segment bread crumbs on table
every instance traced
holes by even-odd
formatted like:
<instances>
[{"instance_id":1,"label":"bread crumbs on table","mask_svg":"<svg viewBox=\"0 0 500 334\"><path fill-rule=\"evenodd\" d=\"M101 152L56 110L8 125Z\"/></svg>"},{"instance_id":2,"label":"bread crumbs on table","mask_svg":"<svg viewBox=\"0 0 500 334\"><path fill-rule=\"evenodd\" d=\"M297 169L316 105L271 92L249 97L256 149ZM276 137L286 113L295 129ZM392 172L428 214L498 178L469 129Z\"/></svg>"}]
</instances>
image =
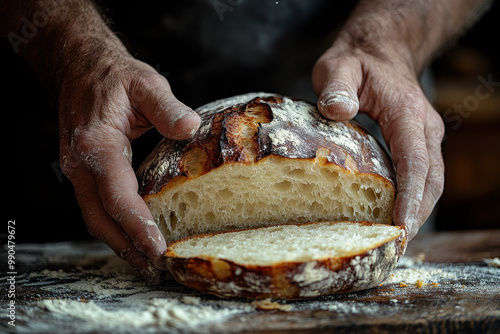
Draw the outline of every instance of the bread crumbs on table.
<instances>
[{"instance_id":1,"label":"bread crumbs on table","mask_svg":"<svg viewBox=\"0 0 500 334\"><path fill-rule=\"evenodd\" d=\"M290 305L284 304L280 304L271 300L270 298L266 298L268 299L261 300L257 300L252 302L252 305L258 309L267 311L272 310L286 311L290 311L293 307Z\"/></svg>"},{"instance_id":2,"label":"bread crumbs on table","mask_svg":"<svg viewBox=\"0 0 500 334\"><path fill-rule=\"evenodd\" d=\"M420 289L421 288L425 285L428 285L422 280L417 280L415 284L416 287Z\"/></svg>"}]
</instances>

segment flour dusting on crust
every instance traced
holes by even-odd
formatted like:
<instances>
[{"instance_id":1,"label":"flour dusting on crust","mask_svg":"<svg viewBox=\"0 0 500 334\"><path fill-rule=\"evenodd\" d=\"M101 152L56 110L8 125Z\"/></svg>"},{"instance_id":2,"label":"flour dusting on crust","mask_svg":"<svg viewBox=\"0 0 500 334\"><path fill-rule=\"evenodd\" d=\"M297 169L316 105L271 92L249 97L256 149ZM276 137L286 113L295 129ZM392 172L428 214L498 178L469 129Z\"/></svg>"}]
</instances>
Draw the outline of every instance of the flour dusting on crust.
<instances>
[{"instance_id":1,"label":"flour dusting on crust","mask_svg":"<svg viewBox=\"0 0 500 334\"><path fill-rule=\"evenodd\" d=\"M272 118L270 122L260 124L258 130L258 144L256 161L273 154L284 157L309 159L315 157L318 148L323 147L330 151L327 157L328 161L356 172L380 175L394 184L395 176L392 163L385 155L381 146L372 136L368 134L355 122L337 122L329 120L322 116L313 103L276 94L260 92L244 94L211 102L196 109L202 120L199 130L191 139L180 142L164 138L140 167L137 173L140 182L140 192L142 196L159 192L164 185L177 176L182 176L183 172L179 170L183 150L193 144L198 144L205 147L210 140L224 141L224 128L220 134L221 138L212 138L214 128L222 126L214 123L217 115L222 116L216 121L224 123L228 115L241 112L251 103L264 105L271 109ZM215 168L222 164L232 162L235 147L231 147L226 151L221 151L219 155L220 161L210 161L211 168ZM346 162L342 156L346 157Z\"/></svg>"}]
</instances>

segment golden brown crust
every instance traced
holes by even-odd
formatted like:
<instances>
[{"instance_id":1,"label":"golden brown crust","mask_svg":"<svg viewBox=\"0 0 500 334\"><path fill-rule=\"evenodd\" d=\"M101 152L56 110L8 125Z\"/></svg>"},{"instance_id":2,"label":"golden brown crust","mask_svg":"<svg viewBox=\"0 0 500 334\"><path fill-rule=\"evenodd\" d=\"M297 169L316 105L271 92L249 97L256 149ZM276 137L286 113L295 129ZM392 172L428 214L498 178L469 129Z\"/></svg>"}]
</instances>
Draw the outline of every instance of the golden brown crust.
<instances>
[{"instance_id":1,"label":"golden brown crust","mask_svg":"<svg viewBox=\"0 0 500 334\"><path fill-rule=\"evenodd\" d=\"M381 178L395 190L395 175L392 163L376 140L354 122L336 122L325 119L312 103L275 94L256 93L214 102L197 110L202 120L200 131L191 139L182 141L162 140L141 166L138 172L139 192L142 196L155 195L175 184L203 175L220 166L232 163L252 164L270 156L298 159L315 159L319 154L326 164L334 164L352 173L376 175Z\"/></svg>"},{"instance_id":2,"label":"golden brown crust","mask_svg":"<svg viewBox=\"0 0 500 334\"><path fill-rule=\"evenodd\" d=\"M182 258L175 253L175 245L184 239L169 244L165 254L168 267L177 281L191 288L225 298L274 299L301 299L312 298L324 295L344 293L372 288L378 286L391 272L406 249L406 234L403 227L398 227L402 230L400 235L394 239L358 254L299 262L283 262L264 266L239 264L225 259L202 257ZM234 232L220 232L205 235L185 238L201 238L208 235ZM375 225L363 221L363 225Z\"/></svg>"}]
</instances>

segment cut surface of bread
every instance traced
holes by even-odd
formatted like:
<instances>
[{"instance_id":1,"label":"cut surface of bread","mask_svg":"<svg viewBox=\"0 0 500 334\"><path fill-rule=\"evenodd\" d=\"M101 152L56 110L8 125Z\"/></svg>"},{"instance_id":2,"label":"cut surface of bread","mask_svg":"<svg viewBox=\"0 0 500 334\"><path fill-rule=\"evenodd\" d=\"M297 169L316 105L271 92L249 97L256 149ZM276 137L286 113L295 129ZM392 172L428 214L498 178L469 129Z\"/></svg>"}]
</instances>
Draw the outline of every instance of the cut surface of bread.
<instances>
[{"instance_id":1,"label":"cut surface of bread","mask_svg":"<svg viewBox=\"0 0 500 334\"><path fill-rule=\"evenodd\" d=\"M392 225L392 213L395 196L395 175L392 162L374 138L354 122L334 122L323 117L312 103L275 94L253 93L217 101L197 109L202 121L199 132L192 138L184 141L163 140L144 162L138 172L140 191L157 224L168 242L188 236L212 232L290 223L304 223L316 221L368 221Z\"/></svg>"},{"instance_id":2,"label":"cut surface of bread","mask_svg":"<svg viewBox=\"0 0 500 334\"><path fill-rule=\"evenodd\" d=\"M194 257L217 258L226 260L245 265L262 266L276 264L282 262L302 262L337 257L351 256L363 253L368 250L376 248L383 244L396 238L401 235L401 230L395 226L355 224L346 222L332 223L320 223L297 225L284 225L245 230L227 233L212 234L185 239L170 246L169 251L174 251L176 256L185 258Z\"/></svg>"},{"instance_id":3,"label":"cut surface of bread","mask_svg":"<svg viewBox=\"0 0 500 334\"><path fill-rule=\"evenodd\" d=\"M227 298L280 299L293 299L310 298L329 294L350 292L375 287L387 277L405 251L406 243L405 230L401 227L362 222L319 222L304 224L289 224L244 230L215 233L185 238L169 244L166 251L167 264L175 279L185 285L194 289Z\"/></svg>"},{"instance_id":4,"label":"cut surface of bread","mask_svg":"<svg viewBox=\"0 0 500 334\"><path fill-rule=\"evenodd\" d=\"M216 231L263 226L280 222L289 223L304 223L314 221L369 221L392 224L392 207L386 204L392 201L394 195L392 186L380 178L368 175L359 176L352 173L346 173L340 168L332 164L322 164L317 158L313 161L270 156L252 165L234 163L222 166L202 176L174 187L164 196L149 197L147 201L163 234L173 240L196 233L205 233Z\"/></svg>"}]
</instances>

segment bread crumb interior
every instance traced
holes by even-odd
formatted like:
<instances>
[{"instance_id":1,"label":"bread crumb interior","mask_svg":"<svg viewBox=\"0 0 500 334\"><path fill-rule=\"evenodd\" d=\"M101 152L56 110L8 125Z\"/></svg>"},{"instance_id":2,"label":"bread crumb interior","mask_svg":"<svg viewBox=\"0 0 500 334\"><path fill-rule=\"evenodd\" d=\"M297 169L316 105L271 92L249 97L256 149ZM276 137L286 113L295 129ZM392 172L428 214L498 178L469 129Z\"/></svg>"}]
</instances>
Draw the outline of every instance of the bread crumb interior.
<instances>
[{"instance_id":1,"label":"bread crumb interior","mask_svg":"<svg viewBox=\"0 0 500 334\"><path fill-rule=\"evenodd\" d=\"M146 202L156 222L168 242L188 236L218 231L260 227L283 223L304 223L322 221L368 221L386 224L391 224L394 193L393 187L381 178L371 174L356 174L319 159L289 159L276 156L269 156L254 164L234 163L223 165L203 175L189 180L160 193L146 198Z\"/></svg>"},{"instance_id":2,"label":"bread crumb interior","mask_svg":"<svg viewBox=\"0 0 500 334\"><path fill-rule=\"evenodd\" d=\"M282 262L295 262L310 261L322 259L356 255L377 247L398 237L402 233L399 228L389 225L377 225L369 226L359 223L344 222L334 223L327 222L302 225L286 225L197 237L191 238L174 244L174 251L177 256L186 258L195 257L210 257L228 260L244 265L270 265Z\"/></svg>"}]
</instances>

